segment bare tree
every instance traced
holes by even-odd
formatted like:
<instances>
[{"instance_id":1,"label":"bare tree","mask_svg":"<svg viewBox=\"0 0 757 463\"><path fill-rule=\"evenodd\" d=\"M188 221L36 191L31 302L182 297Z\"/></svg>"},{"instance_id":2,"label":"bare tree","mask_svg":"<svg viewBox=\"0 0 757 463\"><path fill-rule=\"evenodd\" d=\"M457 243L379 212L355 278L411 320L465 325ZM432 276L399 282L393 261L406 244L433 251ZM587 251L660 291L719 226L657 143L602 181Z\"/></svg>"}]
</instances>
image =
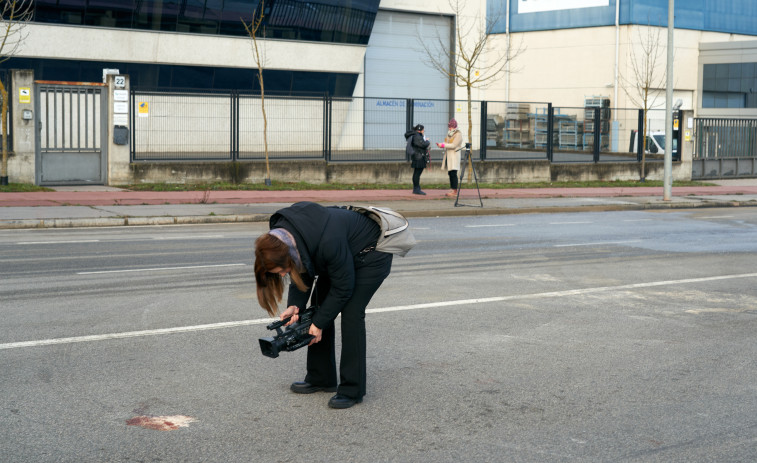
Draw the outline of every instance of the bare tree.
<instances>
[{"instance_id":1,"label":"bare tree","mask_svg":"<svg viewBox=\"0 0 757 463\"><path fill-rule=\"evenodd\" d=\"M657 90L666 87L665 51L661 36L663 28L647 26L643 29L639 26L638 33L638 45L630 44L629 59L631 68L629 77L621 74L624 91L633 104L643 109L643 132L637 135L637 143L642 144L642 155L640 179L643 183L646 174L645 170L648 118L648 111L661 105L657 101L658 94Z\"/></svg>"},{"instance_id":2,"label":"bare tree","mask_svg":"<svg viewBox=\"0 0 757 463\"><path fill-rule=\"evenodd\" d=\"M2 3L0 7L0 33L1 37L0 46L0 64L14 56L19 50L27 35L25 28L32 18L33 14L33 0L0 0ZM8 136L9 131L8 122L8 92L4 83L0 78L0 96L2 100L0 122L2 130L2 171L0 175L0 184L8 185L8 172L7 168L8 154Z\"/></svg>"},{"instance_id":3,"label":"bare tree","mask_svg":"<svg viewBox=\"0 0 757 463\"><path fill-rule=\"evenodd\" d=\"M508 65L525 50L521 41L515 48L513 47L508 36L505 48L496 49L491 46L491 37L495 26L502 17L501 13L495 12L484 17L479 16L471 17L466 12L471 11L465 0L449 0L449 4L456 18L455 33L456 43L448 44L439 33L430 43L419 38L426 64L453 80L456 86L467 90L468 127L468 141L472 142L472 88L485 88L493 83L508 71Z\"/></svg>"},{"instance_id":4,"label":"bare tree","mask_svg":"<svg viewBox=\"0 0 757 463\"><path fill-rule=\"evenodd\" d=\"M271 184L269 157L267 135L267 117L265 109L265 95L263 71L266 63L265 50L263 46L258 44L257 39L258 34L265 38L265 27L262 27L264 16L264 1L261 1L254 12L251 22L248 24L242 19L245 29L252 40L252 46L253 54L258 70L257 78L260 86L261 100L261 109L263 121L263 135L266 166L266 175L265 184L270 187Z\"/></svg>"}]
</instances>

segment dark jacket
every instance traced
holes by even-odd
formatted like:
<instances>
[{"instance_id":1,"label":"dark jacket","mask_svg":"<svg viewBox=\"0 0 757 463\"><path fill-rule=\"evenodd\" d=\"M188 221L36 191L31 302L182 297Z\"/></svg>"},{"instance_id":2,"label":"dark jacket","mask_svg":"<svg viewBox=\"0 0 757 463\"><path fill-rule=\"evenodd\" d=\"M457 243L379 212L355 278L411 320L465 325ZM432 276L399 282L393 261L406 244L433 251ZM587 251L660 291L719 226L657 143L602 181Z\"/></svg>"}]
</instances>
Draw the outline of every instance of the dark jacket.
<instances>
[{"instance_id":1,"label":"dark jacket","mask_svg":"<svg viewBox=\"0 0 757 463\"><path fill-rule=\"evenodd\" d=\"M269 220L270 228L284 228L294 236L304 269L301 273L304 283L311 287L316 276L327 276L330 282L329 291L314 316L313 323L322 329L339 314L342 308L352 295L355 284L355 257L367 247L376 243L380 230L374 221L357 212L334 207L327 208L313 202L298 202L289 207L279 210ZM306 306L309 293L300 291L294 284L290 284L286 306L297 305L302 311Z\"/></svg>"},{"instance_id":2,"label":"dark jacket","mask_svg":"<svg viewBox=\"0 0 757 463\"><path fill-rule=\"evenodd\" d=\"M410 130L405 133L406 144L413 149L413 153L411 156L411 167L416 168L425 168L427 165L424 156L428 149L430 142L424 139L422 134L414 130Z\"/></svg>"}]
</instances>

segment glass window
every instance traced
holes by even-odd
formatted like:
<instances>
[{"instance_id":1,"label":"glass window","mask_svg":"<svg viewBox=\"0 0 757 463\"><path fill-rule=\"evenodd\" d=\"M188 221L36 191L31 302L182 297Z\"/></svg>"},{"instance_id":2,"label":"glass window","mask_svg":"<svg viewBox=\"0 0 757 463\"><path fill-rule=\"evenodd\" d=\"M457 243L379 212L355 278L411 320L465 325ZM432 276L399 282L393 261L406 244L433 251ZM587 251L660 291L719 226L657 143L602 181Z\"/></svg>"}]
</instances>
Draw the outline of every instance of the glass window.
<instances>
[{"instance_id":1,"label":"glass window","mask_svg":"<svg viewBox=\"0 0 757 463\"><path fill-rule=\"evenodd\" d=\"M167 91L180 88L233 90L234 89L259 92L259 85L255 70L249 69L159 65L144 63L127 63L21 58L12 58L0 65L0 71L10 69L32 69L36 80L53 80L89 82L102 82L102 68L116 68L122 73L130 76L132 87ZM328 94L338 97L348 97L352 96L358 75L342 73L308 72L299 72L275 70L265 70L264 77L267 92L285 95L309 94L321 95Z\"/></svg>"},{"instance_id":2,"label":"glass window","mask_svg":"<svg viewBox=\"0 0 757 463\"><path fill-rule=\"evenodd\" d=\"M716 65L712 64L704 64L703 67L703 78L706 79L714 80L716 77Z\"/></svg>"},{"instance_id":3,"label":"glass window","mask_svg":"<svg viewBox=\"0 0 757 463\"><path fill-rule=\"evenodd\" d=\"M729 68L728 64L717 64L715 65L716 69L716 78L720 80L721 79L728 79L729 75Z\"/></svg>"},{"instance_id":4,"label":"glass window","mask_svg":"<svg viewBox=\"0 0 757 463\"><path fill-rule=\"evenodd\" d=\"M57 0L36 0L34 21L40 22L184 32L240 36L247 35L241 21L250 22L261 0ZM267 37L295 40L322 41L344 43L367 44L380 0L349 1L345 0L277 0L267 2L264 17L264 24Z\"/></svg>"},{"instance_id":5,"label":"glass window","mask_svg":"<svg viewBox=\"0 0 757 463\"><path fill-rule=\"evenodd\" d=\"M715 100L714 93L712 92L703 92L702 99L702 107L705 108L714 108Z\"/></svg>"}]
</instances>

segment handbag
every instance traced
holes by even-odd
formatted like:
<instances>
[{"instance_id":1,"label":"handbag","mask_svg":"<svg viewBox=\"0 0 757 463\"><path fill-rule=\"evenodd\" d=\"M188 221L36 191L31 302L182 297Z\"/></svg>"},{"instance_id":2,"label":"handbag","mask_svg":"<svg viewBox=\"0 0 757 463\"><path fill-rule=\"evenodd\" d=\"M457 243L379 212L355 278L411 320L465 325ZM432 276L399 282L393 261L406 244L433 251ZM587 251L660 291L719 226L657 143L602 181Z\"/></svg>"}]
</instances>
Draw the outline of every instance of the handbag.
<instances>
[{"instance_id":1,"label":"handbag","mask_svg":"<svg viewBox=\"0 0 757 463\"><path fill-rule=\"evenodd\" d=\"M379 225L381 232L374 249L369 249L381 252L395 254L403 257L416 245L417 241L409 228L409 222L403 215L389 208L373 206L358 206L351 205L342 207L362 214L373 220Z\"/></svg>"}]
</instances>

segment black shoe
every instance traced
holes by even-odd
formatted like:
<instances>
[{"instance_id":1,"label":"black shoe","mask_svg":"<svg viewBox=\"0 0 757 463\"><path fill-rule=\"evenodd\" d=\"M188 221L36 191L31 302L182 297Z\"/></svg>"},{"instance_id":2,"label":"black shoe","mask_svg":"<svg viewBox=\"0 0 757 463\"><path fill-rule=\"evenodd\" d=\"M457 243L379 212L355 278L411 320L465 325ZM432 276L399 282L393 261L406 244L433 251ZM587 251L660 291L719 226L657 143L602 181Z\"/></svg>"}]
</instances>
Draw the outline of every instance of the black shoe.
<instances>
[{"instance_id":1,"label":"black shoe","mask_svg":"<svg viewBox=\"0 0 757 463\"><path fill-rule=\"evenodd\" d=\"M328 405L330 408L339 409L344 409L349 408L358 403L362 403L362 398L356 399L345 396L338 394L336 394L329 400Z\"/></svg>"},{"instance_id":2,"label":"black shoe","mask_svg":"<svg viewBox=\"0 0 757 463\"><path fill-rule=\"evenodd\" d=\"M335 392L338 388L335 386L330 387L316 386L306 382L295 382L291 384L290 389L292 392L300 394L309 394L321 391L331 392Z\"/></svg>"},{"instance_id":3,"label":"black shoe","mask_svg":"<svg viewBox=\"0 0 757 463\"><path fill-rule=\"evenodd\" d=\"M418 190L414 190L413 193L414 194L422 195L426 195L426 193L419 189Z\"/></svg>"}]
</instances>

